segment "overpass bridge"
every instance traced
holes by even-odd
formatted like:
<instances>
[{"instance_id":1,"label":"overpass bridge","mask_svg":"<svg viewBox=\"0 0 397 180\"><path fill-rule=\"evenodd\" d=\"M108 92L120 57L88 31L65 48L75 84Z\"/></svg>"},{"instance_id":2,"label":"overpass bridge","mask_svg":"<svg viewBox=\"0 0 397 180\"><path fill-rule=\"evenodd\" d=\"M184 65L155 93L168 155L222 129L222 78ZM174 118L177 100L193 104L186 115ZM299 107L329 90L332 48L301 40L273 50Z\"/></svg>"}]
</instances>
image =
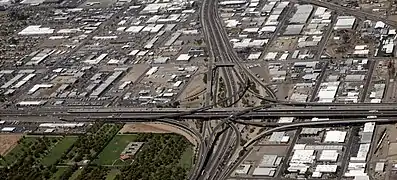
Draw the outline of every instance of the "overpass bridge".
<instances>
[{"instance_id":1,"label":"overpass bridge","mask_svg":"<svg viewBox=\"0 0 397 180\"><path fill-rule=\"evenodd\" d=\"M341 106L299 107L288 107L282 106L270 107L263 109L257 107L253 108L226 108L204 109L202 111L199 109L182 109L178 108L162 109L141 109L119 108L104 108L82 109L67 108L61 109L36 109L35 111L23 110L0 110L0 117L23 117L46 116L56 117L69 120L76 119L117 119L123 121L130 119L133 120L152 120L168 118L179 119L177 118L192 119L203 119L203 120L227 118L238 112L245 111L238 116L239 119L253 119L274 118L285 117L308 118L316 117L343 118L366 118L367 116L388 117L393 117L397 116L397 106L384 105L369 106L365 105L361 106Z\"/></svg>"}]
</instances>

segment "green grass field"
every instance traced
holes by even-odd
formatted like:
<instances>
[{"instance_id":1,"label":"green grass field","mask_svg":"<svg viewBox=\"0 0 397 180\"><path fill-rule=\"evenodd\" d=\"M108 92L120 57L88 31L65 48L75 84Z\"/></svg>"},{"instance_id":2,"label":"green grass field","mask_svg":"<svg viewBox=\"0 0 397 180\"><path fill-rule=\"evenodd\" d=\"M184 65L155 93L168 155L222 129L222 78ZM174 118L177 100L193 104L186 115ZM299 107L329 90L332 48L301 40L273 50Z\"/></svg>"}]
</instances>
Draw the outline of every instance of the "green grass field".
<instances>
[{"instance_id":1,"label":"green grass field","mask_svg":"<svg viewBox=\"0 0 397 180\"><path fill-rule=\"evenodd\" d=\"M182 154L180 162L179 162L182 167L186 169L190 169L192 167L194 154L193 146L189 145L186 149L184 153Z\"/></svg>"},{"instance_id":2,"label":"green grass field","mask_svg":"<svg viewBox=\"0 0 397 180\"><path fill-rule=\"evenodd\" d=\"M64 138L53 147L49 153L41 160L42 164L48 166L55 163L69 147L71 147L78 137L68 136Z\"/></svg>"},{"instance_id":3,"label":"green grass field","mask_svg":"<svg viewBox=\"0 0 397 180\"><path fill-rule=\"evenodd\" d=\"M59 167L57 171L54 173L50 179L51 180L59 180L60 178L67 168L68 167Z\"/></svg>"},{"instance_id":4,"label":"green grass field","mask_svg":"<svg viewBox=\"0 0 397 180\"><path fill-rule=\"evenodd\" d=\"M103 150L99 155L95 162L96 163L100 165L112 165L117 159L117 165L123 164L124 163L119 160L120 154L129 143L134 141L136 139L137 135L130 134L132 135L116 135Z\"/></svg>"}]
</instances>

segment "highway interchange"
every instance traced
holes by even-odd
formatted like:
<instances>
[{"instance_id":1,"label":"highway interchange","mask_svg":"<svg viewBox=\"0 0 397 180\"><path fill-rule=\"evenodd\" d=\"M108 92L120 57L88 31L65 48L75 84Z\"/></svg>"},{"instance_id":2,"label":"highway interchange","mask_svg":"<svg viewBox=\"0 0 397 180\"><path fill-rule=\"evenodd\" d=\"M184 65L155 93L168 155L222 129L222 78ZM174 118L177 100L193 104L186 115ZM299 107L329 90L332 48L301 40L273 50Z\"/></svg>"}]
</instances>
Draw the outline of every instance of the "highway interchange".
<instances>
[{"instance_id":1,"label":"highway interchange","mask_svg":"<svg viewBox=\"0 0 397 180\"><path fill-rule=\"evenodd\" d=\"M275 111L281 110L278 112L271 112L271 109L262 110L267 112L243 110L244 113L239 114L238 118L246 118L281 117L285 116L300 117L336 117L340 118L351 117L390 117L395 116L393 106L387 106L385 109L371 106L364 106L364 109L357 109L347 106L343 106L326 107L321 110L308 106L303 105L303 108L293 109L289 109L284 107ZM273 91L259 80L243 66L241 66L239 59L231 46L224 29L219 21L217 10L217 6L209 3L208 0L203 2L202 10L207 10L206 16L202 15L202 23L209 23L204 25L206 38L209 42L212 56L219 57L224 61L224 55L241 70L256 83L264 87L269 96L268 100L279 103ZM309 126L358 123L373 122L395 122L395 119L358 119L347 121L342 120L330 121L306 122L293 124L277 127L261 133L246 143L243 147L245 151L258 140L271 133L277 131L304 126ZM211 179L211 176L207 177L206 174L211 169L210 175L215 172L214 178L218 173L222 174L218 177L226 178L241 162L234 163L234 167L219 167L219 160L224 158L224 154L219 155L219 151L223 151L228 148L224 139L220 139L218 146L214 147L210 143L210 149L215 148L219 150L214 153L218 157L211 163L205 165L210 168L197 169L202 175L203 179ZM343 8L337 5L320 1L304 0L300 2L315 4L334 10L338 12L342 11L360 18L382 21L391 25L395 25L396 23L369 13L365 13L360 11L352 11L351 9ZM224 122L231 124L238 117L230 114L236 114L232 111L223 114L219 112L212 112L215 116L204 118L225 118ZM227 72L223 76L227 81L226 86L228 86L229 81L234 82L233 77L228 70L223 70ZM224 52L220 48L220 53L213 52L213 50L219 48L219 45L224 46ZM280 25L271 39L269 44L272 42L280 29ZM320 53L324 50L326 42L320 45ZM328 39L331 31L326 31L326 39ZM318 91L319 85L318 82L313 93ZM205 155L204 157L214 160L210 156ZM313 94L310 101L314 100L315 94ZM323 70L320 79L323 77L325 68ZM212 77L207 84L212 84ZM208 36L212 30L213 37ZM212 47L216 42L217 48ZM319 53L316 59L321 58ZM284 18L281 23L285 21L286 14ZM221 124L216 127L223 126ZM238 72L236 77L239 77ZM385 110L390 107L390 110ZM261 117L256 117L257 114ZM213 28L214 26L220 28ZM211 42L213 39L215 43ZM229 54L233 56L231 58ZM209 160L203 160L206 162ZM191 178L195 179L196 177Z\"/></svg>"}]
</instances>

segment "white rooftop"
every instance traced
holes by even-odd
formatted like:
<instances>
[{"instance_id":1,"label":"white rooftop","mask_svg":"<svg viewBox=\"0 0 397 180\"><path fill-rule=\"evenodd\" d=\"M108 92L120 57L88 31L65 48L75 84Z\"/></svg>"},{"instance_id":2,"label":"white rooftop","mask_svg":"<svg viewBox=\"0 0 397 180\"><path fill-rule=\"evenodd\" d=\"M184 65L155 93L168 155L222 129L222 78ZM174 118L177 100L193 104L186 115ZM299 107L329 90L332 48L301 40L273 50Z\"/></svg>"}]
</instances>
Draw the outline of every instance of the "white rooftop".
<instances>
[{"instance_id":1,"label":"white rooftop","mask_svg":"<svg viewBox=\"0 0 397 180\"><path fill-rule=\"evenodd\" d=\"M339 155L337 151L338 150L323 150L321 153L319 160L322 161L327 161L336 162Z\"/></svg>"},{"instance_id":2,"label":"white rooftop","mask_svg":"<svg viewBox=\"0 0 397 180\"><path fill-rule=\"evenodd\" d=\"M264 59L267 60L275 60L278 53L279 52L270 52L267 54L266 55Z\"/></svg>"},{"instance_id":3,"label":"white rooftop","mask_svg":"<svg viewBox=\"0 0 397 180\"><path fill-rule=\"evenodd\" d=\"M289 123L293 122L294 118L295 117L280 117L279 121L277 122L280 123Z\"/></svg>"},{"instance_id":4,"label":"white rooftop","mask_svg":"<svg viewBox=\"0 0 397 180\"><path fill-rule=\"evenodd\" d=\"M346 133L347 132L341 131L327 131L325 137L324 142L334 142L343 143L345 141Z\"/></svg>"},{"instance_id":5,"label":"white rooftop","mask_svg":"<svg viewBox=\"0 0 397 180\"><path fill-rule=\"evenodd\" d=\"M317 172L321 172L332 173L336 172L337 168L337 165L317 165L315 171Z\"/></svg>"},{"instance_id":6,"label":"white rooftop","mask_svg":"<svg viewBox=\"0 0 397 180\"><path fill-rule=\"evenodd\" d=\"M41 25L31 25L33 26L29 26L24 29L20 32L19 31L18 35L39 35L50 34L54 33L54 29L53 29L46 27L41 27Z\"/></svg>"},{"instance_id":7,"label":"white rooftop","mask_svg":"<svg viewBox=\"0 0 397 180\"><path fill-rule=\"evenodd\" d=\"M276 169L277 168L263 168L257 167L259 168L255 168L253 174L255 176L274 176Z\"/></svg>"},{"instance_id":8,"label":"white rooftop","mask_svg":"<svg viewBox=\"0 0 397 180\"><path fill-rule=\"evenodd\" d=\"M375 122L368 122L364 124L364 127L363 132L373 132L375 128Z\"/></svg>"},{"instance_id":9,"label":"white rooftop","mask_svg":"<svg viewBox=\"0 0 397 180\"><path fill-rule=\"evenodd\" d=\"M293 163L305 164L306 163L311 164L313 162L314 158L313 153L314 155L314 150L309 150L297 149L299 150L295 150L292 157L290 162Z\"/></svg>"},{"instance_id":10,"label":"white rooftop","mask_svg":"<svg viewBox=\"0 0 397 180\"><path fill-rule=\"evenodd\" d=\"M137 33L141 31L145 26L132 26L130 27L124 31L128 32Z\"/></svg>"},{"instance_id":11,"label":"white rooftop","mask_svg":"<svg viewBox=\"0 0 397 180\"><path fill-rule=\"evenodd\" d=\"M180 61L189 61L191 57L192 56L190 56L187 54L180 54L180 56L175 60Z\"/></svg>"},{"instance_id":12,"label":"white rooftop","mask_svg":"<svg viewBox=\"0 0 397 180\"><path fill-rule=\"evenodd\" d=\"M353 26L356 20L356 18L352 16L339 16L337 21L334 27L335 30L342 29L351 29Z\"/></svg>"}]
</instances>

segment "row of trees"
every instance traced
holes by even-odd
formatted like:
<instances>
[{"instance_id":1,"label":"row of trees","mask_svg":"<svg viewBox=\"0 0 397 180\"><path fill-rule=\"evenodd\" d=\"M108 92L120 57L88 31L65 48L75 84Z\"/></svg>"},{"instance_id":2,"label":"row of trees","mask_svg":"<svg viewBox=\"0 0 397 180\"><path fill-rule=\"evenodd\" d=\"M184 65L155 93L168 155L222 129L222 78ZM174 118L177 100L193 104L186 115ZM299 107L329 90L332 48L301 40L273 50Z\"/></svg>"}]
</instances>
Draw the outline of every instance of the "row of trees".
<instances>
[{"instance_id":1,"label":"row of trees","mask_svg":"<svg viewBox=\"0 0 397 180\"><path fill-rule=\"evenodd\" d=\"M106 179L107 173L109 172L109 168L101 166L88 166L87 168L86 166L75 180L97 180Z\"/></svg>"},{"instance_id":2,"label":"row of trees","mask_svg":"<svg viewBox=\"0 0 397 180\"><path fill-rule=\"evenodd\" d=\"M102 149L113 137L119 130L122 126L122 124L107 124L100 123L92 125L93 130L88 130L91 132L83 136L79 136L79 137L71 148L62 155L61 159L64 161L71 160L75 162L79 162L83 160L93 160L96 156Z\"/></svg>"},{"instance_id":3,"label":"row of trees","mask_svg":"<svg viewBox=\"0 0 397 180\"><path fill-rule=\"evenodd\" d=\"M59 179L62 180L68 180L78 168L78 167L75 163L73 166L69 166L62 174Z\"/></svg>"},{"instance_id":4,"label":"row of trees","mask_svg":"<svg viewBox=\"0 0 397 180\"><path fill-rule=\"evenodd\" d=\"M32 141L28 141L27 139L24 139L19 142L22 147L20 153L16 154L10 154L16 157L16 161L8 166L9 167L0 168L1 179L8 180L14 180L23 179L36 180L49 179L57 170L54 165L46 167L43 166L40 161L40 158L47 154L49 149L53 146L53 144L57 142L57 139L50 139L46 137L41 137L43 138L38 138Z\"/></svg>"},{"instance_id":5,"label":"row of trees","mask_svg":"<svg viewBox=\"0 0 397 180\"><path fill-rule=\"evenodd\" d=\"M140 179L144 180L149 179L159 179L166 180L170 179L177 180L181 180L186 179L187 169L182 168L179 162L182 155L185 150L189 145L189 142L183 137L179 135L171 134L162 135L160 134L140 134L137 139L139 141L147 141L147 142L141 151L137 153L132 164L121 169L121 174L115 179L122 180L131 180Z\"/></svg>"}]
</instances>

